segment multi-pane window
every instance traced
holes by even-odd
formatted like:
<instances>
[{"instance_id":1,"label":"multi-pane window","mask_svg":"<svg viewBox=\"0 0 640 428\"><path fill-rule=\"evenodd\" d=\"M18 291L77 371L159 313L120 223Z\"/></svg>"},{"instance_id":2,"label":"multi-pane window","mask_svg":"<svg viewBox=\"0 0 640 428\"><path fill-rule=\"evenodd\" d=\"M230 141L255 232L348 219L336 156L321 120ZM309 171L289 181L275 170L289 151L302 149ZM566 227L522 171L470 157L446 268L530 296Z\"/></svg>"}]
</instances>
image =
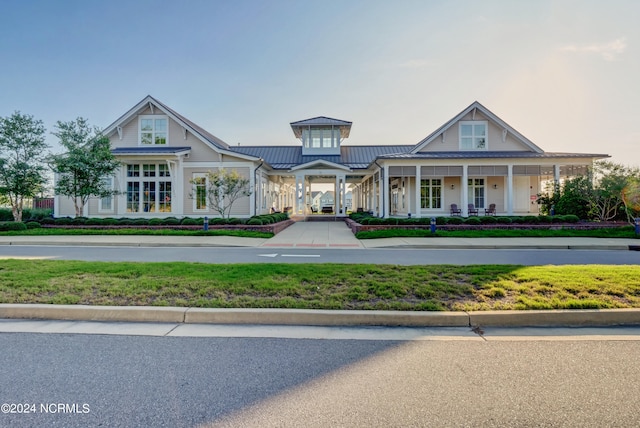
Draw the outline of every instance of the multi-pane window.
<instances>
[{"instance_id":1,"label":"multi-pane window","mask_svg":"<svg viewBox=\"0 0 640 428\"><path fill-rule=\"evenodd\" d=\"M487 122L483 121L462 121L459 126L460 136L460 150L487 150Z\"/></svg>"},{"instance_id":2,"label":"multi-pane window","mask_svg":"<svg viewBox=\"0 0 640 428\"><path fill-rule=\"evenodd\" d=\"M203 211L208 209L207 204L207 180L204 175L200 175L193 178L193 183L194 207L194 211Z\"/></svg>"},{"instance_id":3,"label":"multi-pane window","mask_svg":"<svg viewBox=\"0 0 640 428\"><path fill-rule=\"evenodd\" d=\"M469 178L468 181L468 204L474 204L475 208L485 208L485 180L481 178Z\"/></svg>"},{"instance_id":4,"label":"multi-pane window","mask_svg":"<svg viewBox=\"0 0 640 428\"><path fill-rule=\"evenodd\" d=\"M99 204L99 211L113 211L113 195L109 195L100 199ZM111 190L113 189L113 179L114 178L110 177L103 180L105 187Z\"/></svg>"},{"instance_id":5,"label":"multi-pane window","mask_svg":"<svg viewBox=\"0 0 640 428\"><path fill-rule=\"evenodd\" d=\"M146 213L171 212L171 192L172 186L168 164L131 164L127 166L127 189L126 193L127 203L127 212L134 213Z\"/></svg>"},{"instance_id":6,"label":"multi-pane window","mask_svg":"<svg viewBox=\"0 0 640 428\"><path fill-rule=\"evenodd\" d=\"M311 129L303 129L302 136L304 147L309 148L333 148L338 147L340 136L340 130L337 128L315 128Z\"/></svg>"},{"instance_id":7,"label":"multi-pane window","mask_svg":"<svg viewBox=\"0 0 640 428\"><path fill-rule=\"evenodd\" d=\"M140 183L136 182L128 181L127 184L127 212L140 212Z\"/></svg>"},{"instance_id":8,"label":"multi-pane window","mask_svg":"<svg viewBox=\"0 0 640 428\"><path fill-rule=\"evenodd\" d=\"M421 208L428 209L438 209L442 207L442 179L421 179Z\"/></svg>"},{"instance_id":9,"label":"multi-pane window","mask_svg":"<svg viewBox=\"0 0 640 428\"><path fill-rule=\"evenodd\" d=\"M140 145L163 145L167 144L168 119L166 117L142 116L139 121L140 125Z\"/></svg>"}]
</instances>

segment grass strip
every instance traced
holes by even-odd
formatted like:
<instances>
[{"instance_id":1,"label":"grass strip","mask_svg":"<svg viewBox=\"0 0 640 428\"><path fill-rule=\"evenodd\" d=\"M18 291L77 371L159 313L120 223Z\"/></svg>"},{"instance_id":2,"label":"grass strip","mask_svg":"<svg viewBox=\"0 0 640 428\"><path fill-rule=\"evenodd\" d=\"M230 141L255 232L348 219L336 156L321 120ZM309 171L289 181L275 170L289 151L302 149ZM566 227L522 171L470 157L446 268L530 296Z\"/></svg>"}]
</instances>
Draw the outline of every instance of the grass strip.
<instances>
[{"instance_id":1,"label":"grass strip","mask_svg":"<svg viewBox=\"0 0 640 428\"><path fill-rule=\"evenodd\" d=\"M494 265L456 266L445 265L425 266L314 264L241 264L219 265L180 262L162 263L128 263L5 259L0 261L0 303L84 304L89 305L132 305L225 308L231 307L262 308L363 309L438 311L487 310L640 308L640 266L540 266Z\"/></svg>"}]
</instances>

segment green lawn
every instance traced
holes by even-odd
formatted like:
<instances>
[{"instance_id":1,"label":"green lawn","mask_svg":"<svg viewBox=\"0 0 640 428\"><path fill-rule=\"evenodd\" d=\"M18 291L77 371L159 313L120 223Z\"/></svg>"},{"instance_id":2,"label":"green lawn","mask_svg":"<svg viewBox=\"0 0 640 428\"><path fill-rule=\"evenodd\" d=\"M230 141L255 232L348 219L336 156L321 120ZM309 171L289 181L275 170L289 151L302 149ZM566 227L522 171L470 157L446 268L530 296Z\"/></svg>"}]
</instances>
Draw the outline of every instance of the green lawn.
<instances>
[{"instance_id":1,"label":"green lawn","mask_svg":"<svg viewBox=\"0 0 640 428\"><path fill-rule=\"evenodd\" d=\"M217 265L179 262L169 263L125 263L0 259L0 303L86 304L91 305L144 305L194 307L309 308L336 309L437 310L566 309L601 308L640 308L640 266L537 266L529 267L513 265L447 266L346 265L330 264L243 264Z\"/></svg>"}]
</instances>

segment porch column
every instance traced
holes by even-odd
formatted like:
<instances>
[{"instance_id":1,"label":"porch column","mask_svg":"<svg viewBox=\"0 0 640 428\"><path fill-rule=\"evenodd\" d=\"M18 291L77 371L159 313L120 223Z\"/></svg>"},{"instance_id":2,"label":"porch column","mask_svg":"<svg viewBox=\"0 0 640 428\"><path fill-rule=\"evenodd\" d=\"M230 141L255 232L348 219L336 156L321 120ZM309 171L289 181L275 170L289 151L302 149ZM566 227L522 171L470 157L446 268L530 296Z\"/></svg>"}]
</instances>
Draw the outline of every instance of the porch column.
<instances>
[{"instance_id":1,"label":"porch column","mask_svg":"<svg viewBox=\"0 0 640 428\"><path fill-rule=\"evenodd\" d=\"M123 163L119 171L119 185L123 192L116 196L117 202L117 206L116 213L120 216L124 216L126 212L127 206L127 188L126 171L127 165ZM180 203L184 204L185 197L182 193L182 189L175 189L181 193Z\"/></svg>"},{"instance_id":2,"label":"porch column","mask_svg":"<svg viewBox=\"0 0 640 428\"><path fill-rule=\"evenodd\" d=\"M560 165L556 165L558 164L554 165L554 182L556 186L559 184L560 178Z\"/></svg>"},{"instance_id":3,"label":"porch column","mask_svg":"<svg viewBox=\"0 0 640 428\"><path fill-rule=\"evenodd\" d=\"M304 199L305 183L305 179L304 175L296 175L295 180L296 178L295 195L294 193L295 203L295 213L299 214L303 214Z\"/></svg>"},{"instance_id":4,"label":"porch column","mask_svg":"<svg viewBox=\"0 0 640 428\"><path fill-rule=\"evenodd\" d=\"M381 193L383 209L382 214L383 212L383 218L389 217L390 211L390 199L389 184L388 175L389 177L388 170L388 165L384 165L383 169L382 180L382 191Z\"/></svg>"},{"instance_id":5,"label":"porch column","mask_svg":"<svg viewBox=\"0 0 640 428\"><path fill-rule=\"evenodd\" d=\"M468 215L468 165L463 165L463 170L461 186L462 201L461 202L461 212L462 216L467 217Z\"/></svg>"},{"instance_id":6,"label":"porch column","mask_svg":"<svg viewBox=\"0 0 640 428\"><path fill-rule=\"evenodd\" d=\"M421 166L417 165L416 164L415 185L415 193L414 191L415 199L415 210L414 210L416 218L421 218Z\"/></svg>"},{"instance_id":7,"label":"porch column","mask_svg":"<svg viewBox=\"0 0 640 428\"><path fill-rule=\"evenodd\" d=\"M346 215L346 175L341 175L339 180L340 182L340 209L342 210L341 214Z\"/></svg>"},{"instance_id":8,"label":"porch column","mask_svg":"<svg viewBox=\"0 0 640 428\"><path fill-rule=\"evenodd\" d=\"M174 190L172 187L171 198L171 213L177 216L183 216L185 209L185 203L187 203L188 198L186 195L182 195L184 187L183 180L185 179L184 174L184 167L183 158L181 155L174 164L173 162L173 169L169 163L168 166L171 174L175 174L171 177L173 180L172 186L176 186ZM176 197L179 193L182 197Z\"/></svg>"},{"instance_id":9,"label":"porch column","mask_svg":"<svg viewBox=\"0 0 640 428\"><path fill-rule=\"evenodd\" d=\"M372 181L372 198L371 196L372 203L372 207L373 215L375 216L379 216L379 198L376 194L378 193L379 182L379 178L381 174L380 170L378 173L378 179L376 182L375 175L373 176Z\"/></svg>"},{"instance_id":10,"label":"porch column","mask_svg":"<svg viewBox=\"0 0 640 428\"><path fill-rule=\"evenodd\" d=\"M507 184L507 215L513 215L513 165L509 163L508 167Z\"/></svg>"}]
</instances>

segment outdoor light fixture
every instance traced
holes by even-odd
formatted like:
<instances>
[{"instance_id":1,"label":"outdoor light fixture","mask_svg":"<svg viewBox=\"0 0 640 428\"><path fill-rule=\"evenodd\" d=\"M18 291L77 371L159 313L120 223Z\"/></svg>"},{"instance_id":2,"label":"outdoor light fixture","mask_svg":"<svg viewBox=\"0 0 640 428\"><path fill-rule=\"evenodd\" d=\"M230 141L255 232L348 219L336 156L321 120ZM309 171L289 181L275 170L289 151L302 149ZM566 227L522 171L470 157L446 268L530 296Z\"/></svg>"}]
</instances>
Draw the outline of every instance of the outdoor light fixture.
<instances>
[{"instance_id":1,"label":"outdoor light fixture","mask_svg":"<svg viewBox=\"0 0 640 428\"><path fill-rule=\"evenodd\" d=\"M453 184L451 184L451 188L452 190L455 189L455 185Z\"/></svg>"},{"instance_id":2,"label":"outdoor light fixture","mask_svg":"<svg viewBox=\"0 0 640 428\"><path fill-rule=\"evenodd\" d=\"M498 187L497 183L496 185L495 183L493 186L494 189L497 189Z\"/></svg>"}]
</instances>

